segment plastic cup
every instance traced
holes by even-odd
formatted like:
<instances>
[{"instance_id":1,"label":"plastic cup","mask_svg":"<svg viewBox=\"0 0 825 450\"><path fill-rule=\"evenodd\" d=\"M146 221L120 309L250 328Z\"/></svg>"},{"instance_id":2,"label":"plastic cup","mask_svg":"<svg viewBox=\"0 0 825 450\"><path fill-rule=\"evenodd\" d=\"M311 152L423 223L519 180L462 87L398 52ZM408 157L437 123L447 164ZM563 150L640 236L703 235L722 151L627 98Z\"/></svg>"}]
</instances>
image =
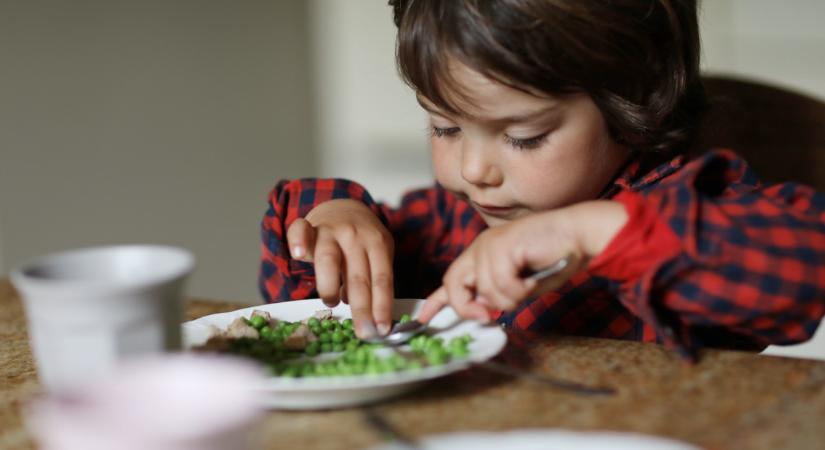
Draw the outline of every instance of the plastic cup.
<instances>
[{"instance_id":1,"label":"plastic cup","mask_svg":"<svg viewBox=\"0 0 825 450\"><path fill-rule=\"evenodd\" d=\"M106 375L123 359L134 355L180 349L181 301L185 280L194 268L194 257L189 251L179 248L154 245L124 245L80 249L43 256L22 265L11 272L11 281L22 297L27 318L30 341L40 380L46 389L53 392L68 389Z\"/></svg>"}]
</instances>

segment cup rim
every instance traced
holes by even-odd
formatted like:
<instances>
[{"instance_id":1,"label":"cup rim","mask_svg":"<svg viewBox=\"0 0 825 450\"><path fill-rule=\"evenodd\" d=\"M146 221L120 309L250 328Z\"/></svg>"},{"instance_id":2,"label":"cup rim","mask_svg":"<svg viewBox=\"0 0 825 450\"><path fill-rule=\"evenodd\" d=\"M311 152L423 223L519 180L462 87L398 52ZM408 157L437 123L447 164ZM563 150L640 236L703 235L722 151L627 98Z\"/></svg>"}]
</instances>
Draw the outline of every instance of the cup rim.
<instances>
[{"instance_id":1,"label":"cup rim","mask_svg":"<svg viewBox=\"0 0 825 450\"><path fill-rule=\"evenodd\" d=\"M34 282L42 286L73 286L82 285L86 288L111 289L120 289L159 284L185 276L193 270L195 265L195 258L192 252L184 248L175 246L158 244L116 244L114 245L106 245L83 247L49 253L31 258L13 268L9 274L12 283L17 287ZM113 283L109 280L95 279L56 278L38 277L27 273L39 267L47 265L50 260L101 252L117 252L125 250L135 250L173 252L179 259L175 265L174 269L162 274L129 280L123 280Z\"/></svg>"}]
</instances>

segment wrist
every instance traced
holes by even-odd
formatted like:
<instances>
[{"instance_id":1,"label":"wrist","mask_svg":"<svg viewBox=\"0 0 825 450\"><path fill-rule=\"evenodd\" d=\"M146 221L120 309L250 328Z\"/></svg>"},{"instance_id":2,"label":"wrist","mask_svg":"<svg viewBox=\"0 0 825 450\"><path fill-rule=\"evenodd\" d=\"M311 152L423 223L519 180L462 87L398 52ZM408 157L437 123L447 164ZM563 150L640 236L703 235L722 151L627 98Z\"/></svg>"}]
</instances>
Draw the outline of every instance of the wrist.
<instances>
[{"instance_id":1,"label":"wrist","mask_svg":"<svg viewBox=\"0 0 825 450\"><path fill-rule=\"evenodd\" d=\"M570 207L571 211L573 230L579 244L580 249L587 259L593 258L602 253L628 221L628 214L623 204L617 201L605 200L597 200L580 203Z\"/></svg>"}]
</instances>

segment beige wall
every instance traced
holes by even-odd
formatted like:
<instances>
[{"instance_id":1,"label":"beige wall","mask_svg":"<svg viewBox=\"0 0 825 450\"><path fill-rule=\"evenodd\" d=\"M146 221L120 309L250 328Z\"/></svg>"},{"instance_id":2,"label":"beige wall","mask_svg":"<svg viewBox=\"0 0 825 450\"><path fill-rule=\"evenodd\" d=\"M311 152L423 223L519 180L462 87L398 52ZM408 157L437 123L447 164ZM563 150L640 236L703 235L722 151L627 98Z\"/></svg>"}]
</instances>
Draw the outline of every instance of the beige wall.
<instances>
[{"instance_id":1,"label":"beige wall","mask_svg":"<svg viewBox=\"0 0 825 450\"><path fill-rule=\"evenodd\" d=\"M314 69L317 93L316 100L318 144L321 175L349 178L361 182L380 200L395 203L407 188L430 182L427 120L410 89L400 81L395 65L395 27L392 21L392 12L386 1L364 0L311 0L311 27L313 39Z\"/></svg>"},{"instance_id":2,"label":"beige wall","mask_svg":"<svg viewBox=\"0 0 825 450\"><path fill-rule=\"evenodd\" d=\"M194 250L199 264L190 286L190 294L248 301L259 300L256 285L259 249L258 225L266 205L266 194L277 178L312 175L317 171L312 137L306 2L301 0L141 1L84 0L65 2L61 1L2 0L0 8L0 256L5 271L31 256L63 249L98 244L145 242L179 245Z\"/></svg>"},{"instance_id":3,"label":"beige wall","mask_svg":"<svg viewBox=\"0 0 825 450\"><path fill-rule=\"evenodd\" d=\"M711 72L726 73L753 78L789 87L825 99L825 28L822 23L825 18L825 3L821 0L795 0L788 2L772 0L702 0L701 17L704 51L704 67Z\"/></svg>"}]
</instances>

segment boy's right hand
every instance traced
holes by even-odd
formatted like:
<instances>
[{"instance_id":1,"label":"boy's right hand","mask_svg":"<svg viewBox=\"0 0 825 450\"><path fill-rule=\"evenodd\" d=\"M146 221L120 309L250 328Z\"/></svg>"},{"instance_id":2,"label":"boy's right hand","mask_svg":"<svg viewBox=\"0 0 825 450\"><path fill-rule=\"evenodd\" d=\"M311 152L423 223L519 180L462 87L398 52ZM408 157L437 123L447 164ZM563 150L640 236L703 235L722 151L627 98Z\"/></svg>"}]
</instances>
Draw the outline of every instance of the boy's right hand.
<instances>
[{"instance_id":1,"label":"boy's right hand","mask_svg":"<svg viewBox=\"0 0 825 450\"><path fill-rule=\"evenodd\" d=\"M334 307L342 299L349 303L357 336L363 339L379 334L385 335L391 327L391 313L394 296L393 281L393 264L394 244L392 236L376 215L363 203L348 199L337 199L321 203L309 212L304 219L296 219L287 230L287 242L293 259L314 263L317 289L319 295L327 306Z\"/></svg>"}]
</instances>

